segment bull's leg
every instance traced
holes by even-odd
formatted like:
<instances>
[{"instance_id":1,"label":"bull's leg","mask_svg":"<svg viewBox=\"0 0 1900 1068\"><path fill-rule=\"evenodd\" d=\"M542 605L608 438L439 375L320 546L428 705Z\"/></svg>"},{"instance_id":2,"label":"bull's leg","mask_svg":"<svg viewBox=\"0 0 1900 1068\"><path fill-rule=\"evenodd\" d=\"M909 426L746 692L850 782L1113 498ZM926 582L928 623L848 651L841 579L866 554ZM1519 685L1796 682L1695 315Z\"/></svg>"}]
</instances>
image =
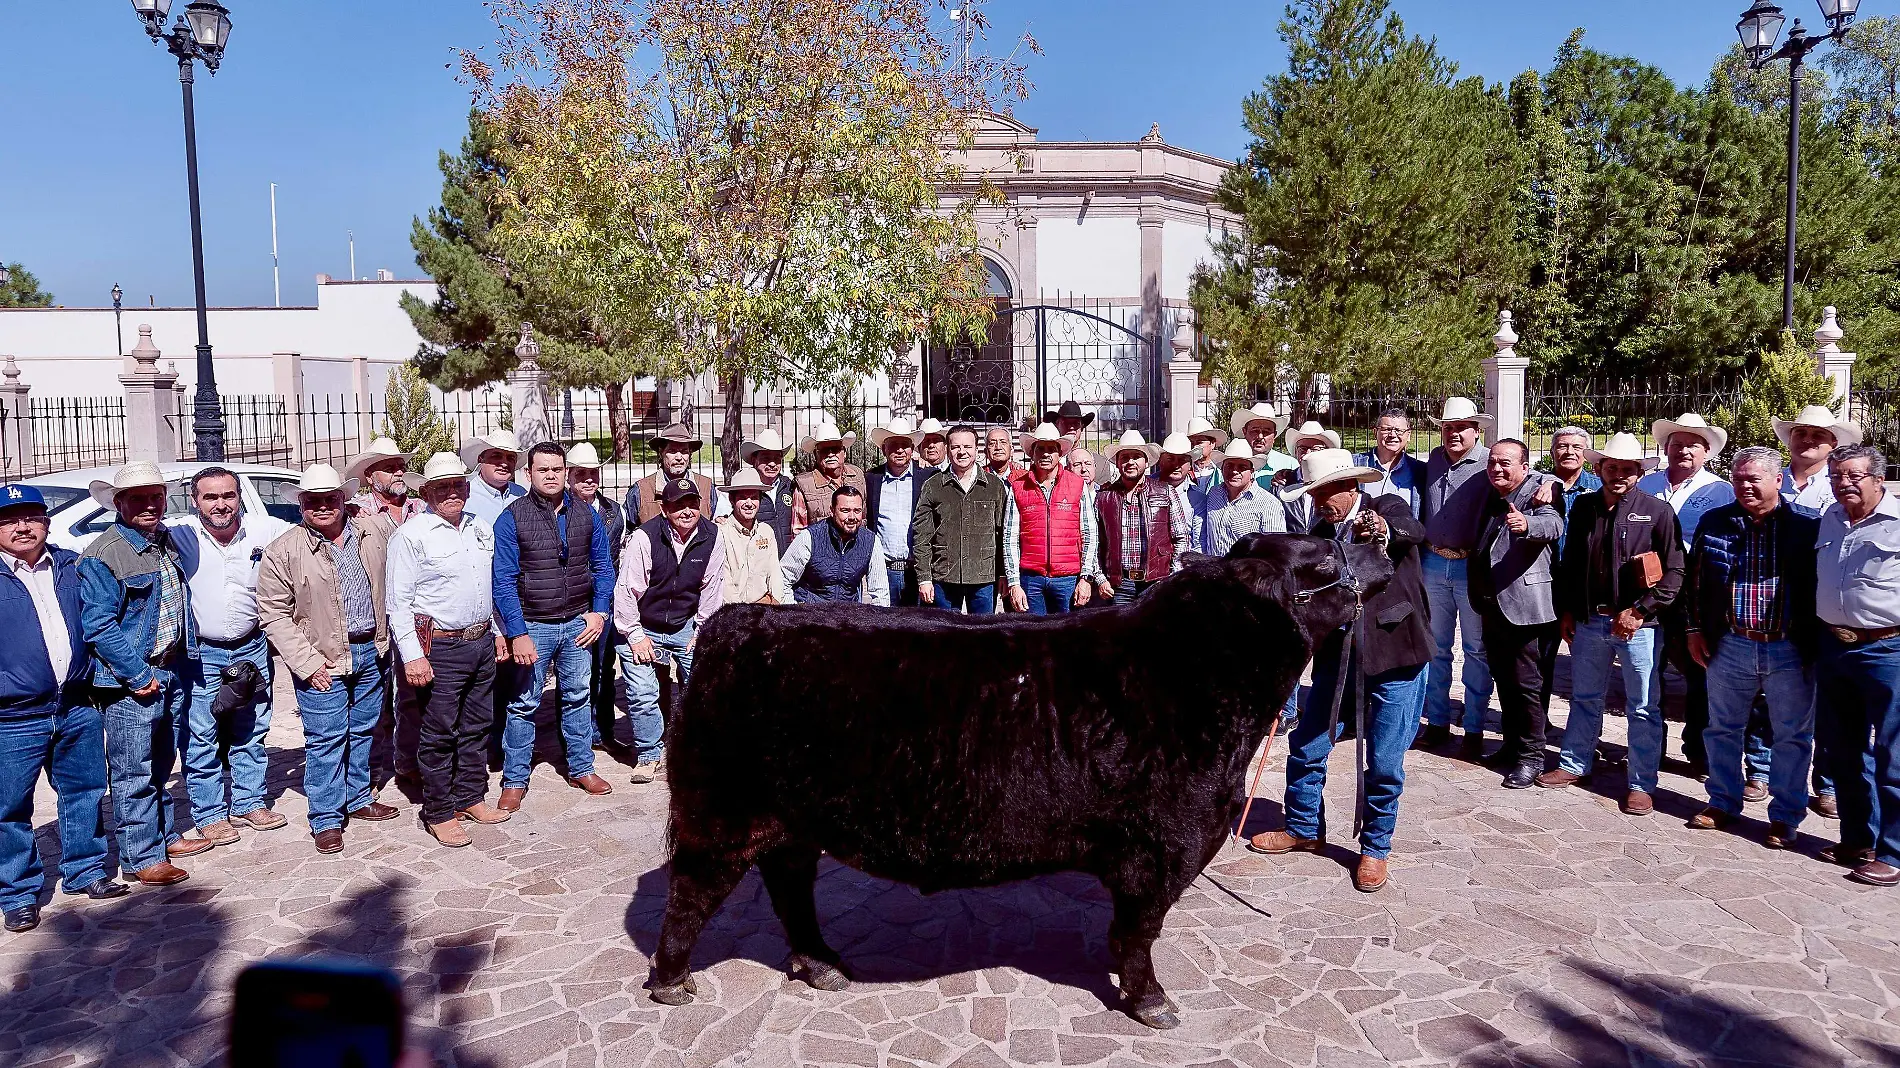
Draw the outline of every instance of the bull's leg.
<instances>
[{"instance_id":1,"label":"bull's leg","mask_svg":"<svg viewBox=\"0 0 1900 1068\"><path fill-rule=\"evenodd\" d=\"M758 862L775 911L785 928L791 951L786 966L791 975L820 990L841 991L848 987L851 978L843 969L840 956L824 941L817 917L814 889L820 850L813 846L793 844L776 848L761 855Z\"/></svg>"},{"instance_id":2,"label":"bull's leg","mask_svg":"<svg viewBox=\"0 0 1900 1068\"><path fill-rule=\"evenodd\" d=\"M1109 945L1116 959L1124 1011L1139 1022L1159 1030L1178 1026L1177 1009L1154 975L1151 951L1153 943L1160 934L1167 909L1171 903L1151 888L1132 890L1110 886L1114 909L1109 932Z\"/></svg>"},{"instance_id":3,"label":"bull's leg","mask_svg":"<svg viewBox=\"0 0 1900 1068\"><path fill-rule=\"evenodd\" d=\"M689 1003L698 990L689 970L691 952L707 921L736 887L751 864L742 851L678 847L672 859L668 896L658 947L651 970L649 985L651 999L664 1004L681 1005Z\"/></svg>"}]
</instances>

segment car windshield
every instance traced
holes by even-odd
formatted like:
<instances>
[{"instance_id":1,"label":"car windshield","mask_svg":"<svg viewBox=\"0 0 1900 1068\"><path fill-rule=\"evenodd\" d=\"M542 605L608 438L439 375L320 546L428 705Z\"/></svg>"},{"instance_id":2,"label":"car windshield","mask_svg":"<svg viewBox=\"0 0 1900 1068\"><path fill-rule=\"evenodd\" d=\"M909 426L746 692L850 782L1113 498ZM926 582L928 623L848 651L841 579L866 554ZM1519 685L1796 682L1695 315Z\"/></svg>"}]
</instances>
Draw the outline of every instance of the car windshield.
<instances>
[{"instance_id":1,"label":"car windshield","mask_svg":"<svg viewBox=\"0 0 1900 1068\"><path fill-rule=\"evenodd\" d=\"M89 498L89 492L83 488L63 486L39 486L49 514L56 513L77 501Z\"/></svg>"}]
</instances>

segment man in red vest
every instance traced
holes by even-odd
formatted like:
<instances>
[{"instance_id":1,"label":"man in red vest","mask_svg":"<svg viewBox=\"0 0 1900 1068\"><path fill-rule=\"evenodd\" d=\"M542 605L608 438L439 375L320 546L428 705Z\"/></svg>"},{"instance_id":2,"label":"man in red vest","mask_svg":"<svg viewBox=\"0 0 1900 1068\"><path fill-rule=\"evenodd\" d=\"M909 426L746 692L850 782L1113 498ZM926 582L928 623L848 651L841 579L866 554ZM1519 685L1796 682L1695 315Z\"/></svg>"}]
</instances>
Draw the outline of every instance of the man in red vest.
<instances>
[{"instance_id":1,"label":"man in red vest","mask_svg":"<svg viewBox=\"0 0 1900 1068\"><path fill-rule=\"evenodd\" d=\"M1096 562L1097 524L1083 477L1062 467L1061 458L1071 445L1052 423L1044 422L1032 433L1022 433L1022 446L1031 463L1028 469L1008 479L1015 498L1020 542L1019 584L1009 590L1013 610L1039 614L1062 613L1089 603Z\"/></svg>"}]
</instances>

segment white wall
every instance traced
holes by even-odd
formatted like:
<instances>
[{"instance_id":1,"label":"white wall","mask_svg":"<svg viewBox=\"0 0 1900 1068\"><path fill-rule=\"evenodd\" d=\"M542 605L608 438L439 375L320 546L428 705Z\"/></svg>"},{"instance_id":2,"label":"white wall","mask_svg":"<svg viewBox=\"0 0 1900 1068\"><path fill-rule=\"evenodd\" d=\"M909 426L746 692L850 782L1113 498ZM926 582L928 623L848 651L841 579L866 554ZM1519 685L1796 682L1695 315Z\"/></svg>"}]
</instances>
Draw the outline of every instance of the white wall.
<instances>
[{"instance_id":1,"label":"white wall","mask_svg":"<svg viewBox=\"0 0 1900 1068\"><path fill-rule=\"evenodd\" d=\"M1212 260L1211 245L1219 230L1210 231L1206 224L1167 220L1163 227L1163 247L1162 292L1165 299L1187 300L1192 271L1198 263Z\"/></svg>"},{"instance_id":2,"label":"white wall","mask_svg":"<svg viewBox=\"0 0 1900 1068\"><path fill-rule=\"evenodd\" d=\"M1137 297L1141 295L1139 222L1133 217L1090 218L1085 215L1079 224L1071 217L1041 217L1036 227L1037 286L1046 295L1071 293L1097 299Z\"/></svg>"}]
</instances>

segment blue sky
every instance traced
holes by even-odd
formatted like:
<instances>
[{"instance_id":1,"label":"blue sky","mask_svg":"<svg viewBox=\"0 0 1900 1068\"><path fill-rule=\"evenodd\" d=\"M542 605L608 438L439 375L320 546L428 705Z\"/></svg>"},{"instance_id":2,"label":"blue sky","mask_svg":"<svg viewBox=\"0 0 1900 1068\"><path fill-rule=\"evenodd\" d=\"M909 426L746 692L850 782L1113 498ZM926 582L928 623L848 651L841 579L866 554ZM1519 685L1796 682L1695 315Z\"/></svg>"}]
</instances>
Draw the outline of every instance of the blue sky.
<instances>
[{"instance_id":1,"label":"blue sky","mask_svg":"<svg viewBox=\"0 0 1900 1068\"><path fill-rule=\"evenodd\" d=\"M235 22L230 51L217 77L197 79L197 102L209 297L217 305L271 304L269 183L276 181L284 304L312 303L315 273L348 276L347 231L354 229L358 275L389 267L401 278L418 275L408 241L411 218L426 212L438 195L437 151L455 146L465 127L468 91L453 79L454 48L490 42L493 32L477 0L321 0L225 0ZM190 303L191 285L179 93L174 61L147 38L124 0L0 5L0 38L20 45L9 52L4 154L0 159L0 259L24 262L63 305L107 305L114 281L124 286L127 305ZM1157 121L1169 142L1230 159L1244 148L1238 101L1285 61L1275 29L1283 6L1274 0L987 0L997 41L1028 29L1046 52L1029 60L1034 92L1016 113L1048 139L1135 139ZM1411 31L1433 37L1463 72L1501 82L1528 68L1543 68L1571 28L1584 24L1590 44L1659 65L1680 81L1700 83L1714 58L1729 46L1743 0L1541 0L1395 0ZM1820 23L1808 0L1784 0L1789 15Z\"/></svg>"}]
</instances>

